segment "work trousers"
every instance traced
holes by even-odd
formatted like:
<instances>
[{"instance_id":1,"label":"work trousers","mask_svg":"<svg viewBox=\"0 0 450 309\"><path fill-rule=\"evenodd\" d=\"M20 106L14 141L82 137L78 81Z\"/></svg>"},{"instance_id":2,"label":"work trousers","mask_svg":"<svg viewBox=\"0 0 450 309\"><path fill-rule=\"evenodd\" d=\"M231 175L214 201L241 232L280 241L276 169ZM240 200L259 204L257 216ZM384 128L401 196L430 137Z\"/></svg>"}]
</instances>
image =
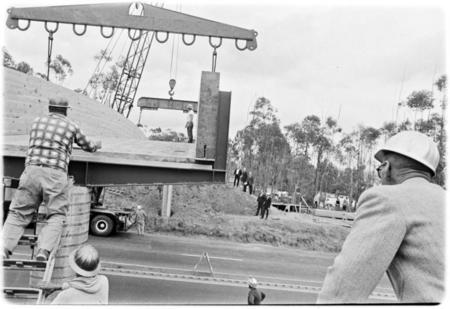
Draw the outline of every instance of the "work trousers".
<instances>
[{"instance_id":1,"label":"work trousers","mask_svg":"<svg viewBox=\"0 0 450 309\"><path fill-rule=\"evenodd\" d=\"M269 208L263 207L262 206L261 219L265 218L264 217L264 215L266 220L268 217L269 212Z\"/></svg>"},{"instance_id":2,"label":"work trousers","mask_svg":"<svg viewBox=\"0 0 450 309\"><path fill-rule=\"evenodd\" d=\"M136 222L136 227L138 235L143 235L144 233L145 226L145 222Z\"/></svg>"},{"instance_id":3,"label":"work trousers","mask_svg":"<svg viewBox=\"0 0 450 309\"><path fill-rule=\"evenodd\" d=\"M193 143L193 126L194 126L193 122L189 121L188 122L186 125L188 138L188 143Z\"/></svg>"},{"instance_id":4,"label":"work trousers","mask_svg":"<svg viewBox=\"0 0 450 309\"><path fill-rule=\"evenodd\" d=\"M263 211L262 206L258 205L256 214L254 215L258 216L261 210L261 215Z\"/></svg>"},{"instance_id":5,"label":"work trousers","mask_svg":"<svg viewBox=\"0 0 450 309\"><path fill-rule=\"evenodd\" d=\"M50 168L32 165L26 167L20 178L19 185L14 197L11 203L9 212L3 228L3 242L4 248L12 252L14 251L26 227L32 220L42 202L46 208L46 221L38 236L38 249L44 249L50 251L56 246L65 222L69 204L68 197L69 184L67 174L63 171Z\"/></svg>"},{"instance_id":6,"label":"work trousers","mask_svg":"<svg viewBox=\"0 0 450 309\"><path fill-rule=\"evenodd\" d=\"M233 186L239 186L240 178L240 176L239 175L235 175Z\"/></svg>"}]
</instances>

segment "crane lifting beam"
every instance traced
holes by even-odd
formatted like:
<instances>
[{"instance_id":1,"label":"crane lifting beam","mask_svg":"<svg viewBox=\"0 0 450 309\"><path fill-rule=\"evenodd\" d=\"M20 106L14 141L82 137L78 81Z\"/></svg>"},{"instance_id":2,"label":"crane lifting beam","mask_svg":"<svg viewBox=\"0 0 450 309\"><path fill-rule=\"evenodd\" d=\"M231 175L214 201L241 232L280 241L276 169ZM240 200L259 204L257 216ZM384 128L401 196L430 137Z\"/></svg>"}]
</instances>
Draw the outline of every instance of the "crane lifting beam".
<instances>
[{"instance_id":1,"label":"crane lifting beam","mask_svg":"<svg viewBox=\"0 0 450 309\"><path fill-rule=\"evenodd\" d=\"M7 27L11 29L27 30L30 25L31 21L45 22L45 27L48 32L56 32L59 24L72 24L74 33L81 36L85 33L87 26L99 26L103 37L112 37L115 28L128 29L128 34L131 39L138 40L143 31L154 31L157 42L163 43L167 41L170 33L182 34L182 39L185 45L193 44L197 36L209 37L209 42L212 47L216 48L220 46L223 39L234 39L236 47L240 50L253 50L257 49L256 31L242 28L190 15L142 3L119 3L57 6L18 8L13 7L8 9ZM48 23L53 23L53 29L49 29ZM25 25L19 24L19 20L25 21ZM215 38L219 43L211 42ZM137 29L139 34L134 33ZM110 29L105 31L105 27ZM141 13L136 14L137 10Z\"/></svg>"},{"instance_id":2,"label":"crane lifting beam","mask_svg":"<svg viewBox=\"0 0 450 309\"><path fill-rule=\"evenodd\" d=\"M196 114L198 110L198 102L194 101L181 100L171 99L156 98L146 97L142 97L138 99L137 105L141 110L145 109L150 110L165 109L176 110L180 110L188 113L188 108L190 105Z\"/></svg>"}]
</instances>

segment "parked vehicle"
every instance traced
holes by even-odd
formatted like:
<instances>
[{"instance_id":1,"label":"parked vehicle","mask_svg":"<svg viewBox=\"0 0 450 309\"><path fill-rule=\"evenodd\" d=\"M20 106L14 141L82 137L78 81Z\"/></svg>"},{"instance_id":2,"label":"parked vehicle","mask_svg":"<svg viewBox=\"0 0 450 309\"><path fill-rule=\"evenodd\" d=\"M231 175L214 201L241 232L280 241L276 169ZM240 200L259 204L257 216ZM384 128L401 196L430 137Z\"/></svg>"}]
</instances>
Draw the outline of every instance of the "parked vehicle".
<instances>
[{"instance_id":1,"label":"parked vehicle","mask_svg":"<svg viewBox=\"0 0 450 309\"><path fill-rule=\"evenodd\" d=\"M133 225L134 219L134 209L130 208L122 208L107 206L103 203L105 191L103 191L103 187L93 187L91 190L91 197L90 220L89 230L91 234L98 236L108 236L119 231L126 231ZM18 179L3 178L2 188L3 194L3 223L6 219L10 205L16 189L19 183ZM108 189L108 192L116 192L116 194L121 194L112 189Z\"/></svg>"},{"instance_id":2,"label":"parked vehicle","mask_svg":"<svg viewBox=\"0 0 450 309\"><path fill-rule=\"evenodd\" d=\"M330 193L320 192L318 193L317 193L313 200L314 204L316 208L323 208L330 209L335 207L337 199L336 195Z\"/></svg>"}]
</instances>

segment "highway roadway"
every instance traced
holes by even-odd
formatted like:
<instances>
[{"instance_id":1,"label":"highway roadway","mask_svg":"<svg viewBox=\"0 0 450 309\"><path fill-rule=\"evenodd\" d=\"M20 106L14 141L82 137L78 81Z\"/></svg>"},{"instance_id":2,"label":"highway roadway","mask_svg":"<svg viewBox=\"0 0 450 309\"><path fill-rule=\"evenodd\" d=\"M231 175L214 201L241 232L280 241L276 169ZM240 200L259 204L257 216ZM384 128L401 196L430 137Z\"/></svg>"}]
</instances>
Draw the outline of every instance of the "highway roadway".
<instances>
[{"instance_id":1,"label":"highway roadway","mask_svg":"<svg viewBox=\"0 0 450 309\"><path fill-rule=\"evenodd\" d=\"M197 237L193 238L150 234L140 236L131 231L104 238L89 235L89 242L98 249L102 259L103 273L108 276L110 283L110 304L117 304L246 304L248 288L245 282L249 275L255 276L261 284L260 289L266 293L267 297L263 304L314 304L327 269L333 262L335 254L308 251L257 244L245 244ZM372 296L372 302L384 303L395 302L392 289L385 275ZM205 251L207 253L213 270L212 275L205 257L194 272L194 268ZM8 273L5 278L8 282ZM18 256L24 253L18 252Z\"/></svg>"}]
</instances>

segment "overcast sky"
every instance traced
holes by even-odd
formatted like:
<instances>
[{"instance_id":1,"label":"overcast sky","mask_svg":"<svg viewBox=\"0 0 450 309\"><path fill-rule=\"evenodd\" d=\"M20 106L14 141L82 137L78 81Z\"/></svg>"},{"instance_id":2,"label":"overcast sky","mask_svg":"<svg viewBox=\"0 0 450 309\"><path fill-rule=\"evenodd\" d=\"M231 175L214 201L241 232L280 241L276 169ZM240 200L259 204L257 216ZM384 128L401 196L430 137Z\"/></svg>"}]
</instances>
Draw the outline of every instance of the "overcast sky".
<instances>
[{"instance_id":1,"label":"overcast sky","mask_svg":"<svg viewBox=\"0 0 450 309\"><path fill-rule=\"evenodd\" d=\"M221 75L220 90L232 92L230 138L248 123L248 112L258 97L263 96L269 99L278 111L282 126L301 121L306 115L315 114L324 119L329 116L337 118L344 131L349 132L359 124L380 127L384 122L395 120L397 102L404 99L414 90L431 89L433 80L445 73L445 40L446 36L445 11L439 1L410 4L404 2L393 5L357 5L349 3L324 1L309 2L273 1L247 2L181 1L164 1L164 7L189 14L257 31L258 48L254 51L237 51L232 40L226 40L218 50L217 70ZM136 98L147 96L168 98L168 82L171 77L176 78L175 99L198 100L201 71L211 71L212 50L206 38L198 38L193 46L172 44L172 38L165 44L153 43ZM71 62L74 72L62 85L71 89L84 88L96 65L93 56L108 45L108 40L101 37L98 27L90 27L84 36L78 37L72 31L71 26L63 25L55 35L53 55L61 54ZM47 36L43 23L34 22L28 31L9 30L5 28L3 44L17 62L26 61L38 72L46 72ZM143 123L151 127L171 128L183 132L185 117L181 112L167 111L147 112L143 116ZM67 1L11 1L3 3L3 14L9 6L19 7L86 3L90 1ZM126 53L127 41L118 41L113 55ZM136 123L138 114L137 110L130 118ZM400 112L398 119L402 120L409 115ZM90 3L110 2L97 0ZM172 75L169 69L172 61Z\"/></svg>"}]
</instances>

